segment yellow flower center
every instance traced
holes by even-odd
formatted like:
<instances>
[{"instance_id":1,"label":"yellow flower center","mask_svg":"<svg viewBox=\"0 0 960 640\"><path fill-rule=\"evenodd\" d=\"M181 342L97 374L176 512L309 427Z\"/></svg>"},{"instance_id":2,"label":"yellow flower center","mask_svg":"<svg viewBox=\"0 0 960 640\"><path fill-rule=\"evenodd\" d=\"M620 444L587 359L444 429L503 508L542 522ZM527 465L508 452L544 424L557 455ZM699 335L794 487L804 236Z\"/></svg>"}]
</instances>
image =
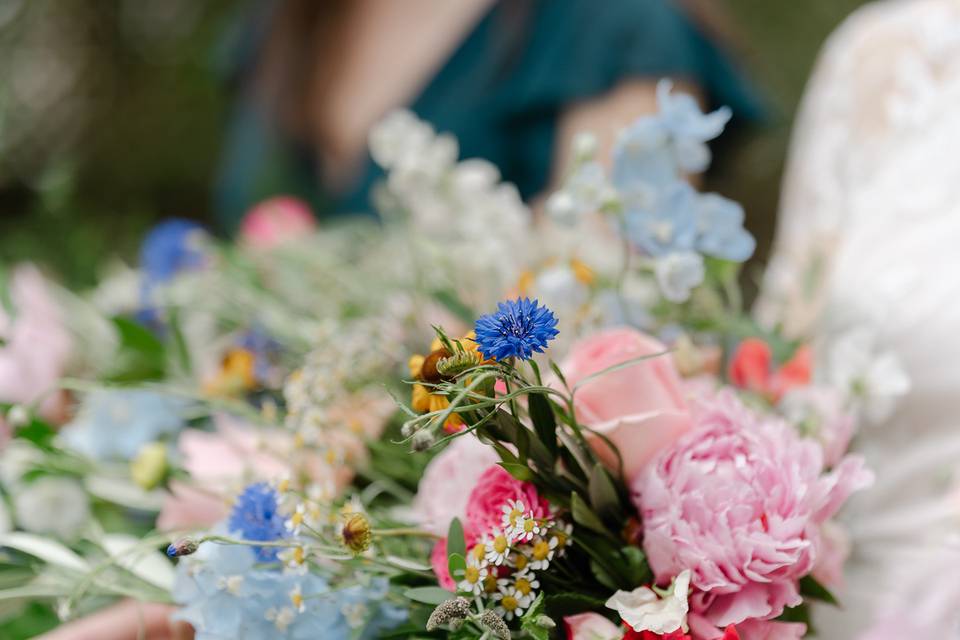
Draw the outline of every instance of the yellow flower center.
<instances>
[{"instance_id":1,"label":"yellow flower center","mask_svg":"<svg viewBox=\"0 0 960 640\"><path fill-rule=\"evenodd\" d=\"M541 561L547 558L549 554L550 550L549 544L544 541L539 541L534 545L533 549L532 554L535 560Z\"/></svg>"},{"instance_id":2,"label":"yellow flower center","mask_svg":"<svg viewBox=\"0 0 960 640\"><path fill-rule=\"evenodd\" d=\"M297 592L291 594L291 601L294 607L299 609L302 606L304 599L301 593L295 593Z\"/></svg>"},{"instance_id":3,"label":"yellow flower center","mask_svg":"<svg viewBox=\"0 0 960 640\"><path fill-rule=\"evenodd\" d=\"M517 519L523 515L521 511L517 509L513 509L509 515L509 521L511 526L515 525Z\"/></svg>"},{"instance_id":4,"label":"yellow flower center","mask_svg":"<svg viewBox=\"0 0 960 640\"><path fill-rule=\"evenodd\" d=\"M479 561L483 560L485 556L485 548L483 544L476 544L472 550L472 554L475 559Z\"/></svg>"},{"instance_id":5,"label":"yellow flower center","mask_svg":"<svg viewBox=\"0 0 960 640\"><path fill-rule=\"evenodd\" d=\"M489 575L483 579L483 588L486 593L495 593L497 590L497 581L496 577L492 575Z\"/></svg>"},{"instance_id":6,"label":"yellow flower center","mask_svg":"<svg viewBox=\"0 0 960 640\"><path fill-rule=\"evenodd\" d=\"M525 533L532 533L537 523L533 520L526 520L523 524L523 528Z\"/></svg>"},{"instance_id":7,"label":"yellow flower center","mask_svg":"<svg viewBox=\"0 0 960 640\"><path fill-rule=\"evenodd\" d=\"M478 568L474 566L468 566L465 571L465 580L471 584L475 584L479 581L480 577L480 573Z\"/></svg>"},{"instance_id":8,"label":"yellow flower center","mask_svg":"<svg viewBox=\"0 0 960 640\"><path fill-rule=\"evenodd\" d=\"M303 547L295 547L293 551L293 561L297 564L303 564L305 560L305 551Z\"/></svg>"},{"instance_id":9,"label":"yellow flower center","mask_svg":"<svg viewBox=\"0 0 960 640\"><path fill-rule=\"evenodd\" d=\"M515 568L519 571L522 571L526 567L528 563L528 559L523 554L519 554L515 556L514 561Z\"/></svg>"},{"instance_id":10,"label":"yellow flower center","mask_svg":"<svg viewBox=\"0 0 960 640\"><path fill-rule=\"evenodd\" d=\"M508 595L504 597L501 601L501 605L506 611L511 612L517 609L519 604L516 598Z\"/></svg>"},{"instance_id":11,"label":"yellow flower center","mask_svg":"<svg viewBox=\"0 0 960 640\"><path fill-rule=\"evenodd\" d=\"M528 595L532 590L532 586L529 581L523 578L516 579L515 586L516 590L524 595Z\"/></svg>"},{"instance_id":12,"label":"yellow flower center","mask_svg":"<svg viewBox=\"0 0 960 640\"><path fill-rule=\"evenodd\" d=\"M290 519L291 525L295 527L300 526L303 522L304 518L302 513L298 511L298 512L293 513Z\"/></svg>"},{"instance_id":13,"label":"yellow flower center","mask_svg":"<svg viewBox=\"0 0 960 640\"><path fill-rule=\"evenodd\" d=\"M499 554L505 552L508 547L508 543L506 539L503 535L498 535L493 542L493 547L495 551Z\"/></svg>"}]
</instances>

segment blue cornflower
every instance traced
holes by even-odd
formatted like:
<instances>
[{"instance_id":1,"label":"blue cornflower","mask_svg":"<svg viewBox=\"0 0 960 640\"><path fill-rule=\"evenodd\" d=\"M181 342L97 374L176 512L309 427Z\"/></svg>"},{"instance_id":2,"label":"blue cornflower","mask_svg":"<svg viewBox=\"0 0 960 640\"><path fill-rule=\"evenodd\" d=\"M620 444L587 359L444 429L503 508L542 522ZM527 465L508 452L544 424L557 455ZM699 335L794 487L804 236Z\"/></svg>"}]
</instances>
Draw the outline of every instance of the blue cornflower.
<instances>
[{"instance_id":1,"label":"blue cornflower","mask_svg":"<svg viewBox=\"0 0 960 640\"><path fill-rule=\"evenodd\" d=\"M480 317L475 324L475 331L478 348L485 357L500 360L515 357L525 360L531 357L534 352L542 353L548 342L558 334L556 327L558 320L550 309L539 305L537 300L531 301L527 298L519 298L514 301L507 301L499 303L497 312Z\"/></svg>"},{"instance_id":2,"label":"blue cornflower","mask_svg":"<svg viewBox=\"0 0 960 640\"><path fill-rule=\"evenodd\" d=\"M282 538L286 535L285 518L278 513L278 493L266 482L259 482L247 486L236 500L228 522L230 531L248 541L272 541ZM278 551L276 547L253 547L259 560L266 562L276 560Z\"/></svg>"},{"instance_id":3,"label":"blue cornflower","mask_svg":"<svg viewBox=\"0 0 960 640\"><path fill-rule=\"evenodd\" d=\"M159 332L163 327L163 323L156 308L155 291L158 286L169 281L181 271L201 268L206 262L206 254L203 248L206 233L202 226L192 221L177 218L173 218L157 224L147 235L140 248L140 266L142 277L140 290L141 308L137 313L137 318L145 325Z\"/></svg>"}]
</instances>

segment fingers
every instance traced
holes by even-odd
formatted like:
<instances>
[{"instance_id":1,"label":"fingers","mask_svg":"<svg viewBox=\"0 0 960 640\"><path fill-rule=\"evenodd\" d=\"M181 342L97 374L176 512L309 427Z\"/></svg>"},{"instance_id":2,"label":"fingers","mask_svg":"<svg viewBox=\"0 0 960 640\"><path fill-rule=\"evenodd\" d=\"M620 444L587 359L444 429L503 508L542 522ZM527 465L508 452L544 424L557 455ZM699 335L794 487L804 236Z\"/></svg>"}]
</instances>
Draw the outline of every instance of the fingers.
<instances>
[{"instance_id":1,"label":"fingers","mask_svg":"<svg viewBox=\"0 0 960 640\"><path fill-rule=\"evenodd\" d=\"M125 600L85 617L65 624L40 637L39 640L138 640L142 637L146 640L192 640L193 632L189 625L182 623L172 623L168 617L176 609L171 606L152 603L143 603L133 600Z\"/></svg>"}]
</instances>

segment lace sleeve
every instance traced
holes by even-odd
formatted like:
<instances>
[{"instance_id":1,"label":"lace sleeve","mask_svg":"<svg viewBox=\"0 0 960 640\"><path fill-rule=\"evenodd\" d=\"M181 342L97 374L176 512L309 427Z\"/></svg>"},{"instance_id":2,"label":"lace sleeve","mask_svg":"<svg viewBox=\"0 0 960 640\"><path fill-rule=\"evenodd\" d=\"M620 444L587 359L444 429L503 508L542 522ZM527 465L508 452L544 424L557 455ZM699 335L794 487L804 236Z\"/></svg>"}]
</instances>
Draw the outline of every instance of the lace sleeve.
<instances>
[{"instance_id":1,"label":"lace sleeve","mask_svg":"<svg viewBox=\"0 0 960 640\"><path fill-rule=\"evenodd\" d=\"M816 65L797 116L783 183L776 240L756 310L761 321L767 324L782 323L787 332L796 336L808 332L821 311L827 294L831 257L843 240L843 228L851 222L851 200L868 187L878 162L887 154L894 153L900 129L913 118L929 83L930 65L943 41L957 36L956 21L937 14L957 11L957 5L949 0L914 0L871 4L851 16L828 40Z\"/></svg>"}]
</instances>

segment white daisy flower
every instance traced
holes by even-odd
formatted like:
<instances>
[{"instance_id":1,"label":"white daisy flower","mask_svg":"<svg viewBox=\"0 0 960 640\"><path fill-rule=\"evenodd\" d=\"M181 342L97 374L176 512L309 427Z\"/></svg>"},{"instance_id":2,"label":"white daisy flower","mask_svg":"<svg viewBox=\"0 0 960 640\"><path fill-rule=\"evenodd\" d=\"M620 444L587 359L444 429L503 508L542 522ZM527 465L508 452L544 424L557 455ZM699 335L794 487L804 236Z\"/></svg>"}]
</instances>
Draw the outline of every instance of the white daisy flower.
<instances>
[{"instance_id":1,"label":"white daisy flower","mask_svg":"<svg viewBox=\"0 0 960 640\"><path fill-rule=\"evenodd\" d=\"M512 584L508 584L501 587L499 591L494 594L493 598L495 602L495 612L501 617L508 621L515 617L519 618L528 607L531 601Z\"/></svg>"},{"instance_id":2,"label":"white daisy flower","mask_svg":"<svg viewBox=\"0 0 960 640\"><path fill-rule=\"evenodd\" d=\"M288 594L294 608L297 612L302 613L305 611L304 597L303 597L301 585L297 584Z\"/></svg>"},{"instance_id":3,"label":"white daisy flower","mask_svg":"<svg viewBox=\"0 0 960 640\"><path fill-rule=\"evenodd\" d=\"M488 574L487 568L483 566L479 566L469 562L464 571L464 577L457 585L459 591L472 594L476 596L483 592L484 588L484 581Z\"/></svg>"},{"instance_id":4,"label":"white daisy flower","mask_svg":"<svg viewBox=\"0 0 960 640\"><path fill-rule=\"evenodd\" d=\"M540 571L547 569L553 559L560 542L558 536L552 536L547 540L541 537L533 546L530 555L530 560L528 566L529 570Z\"/></svg>"},{"instance_id":5,"label":"white daisy flower","mask_svg":"<svg viewBox=\"0 0 960 640\"><path fill-rule=\"evenodd\" d=\"M505 530L513 529L516 525L518 520L523 516L526 510L524 503L520 500L509 500L502 508L503 514L501 523Z\"/></svg>"},{"instance_id":6,"label":"white daisy flower","mask_svg":"<svg viewBox=\"0 0 960 640\"><path fill-rule=\"evenodd\" d=\"M510 541L506 535L502 532L498 532L495 536L488 536L485 541L485 559L490 563L498 566L504 564L510 552Z\"/></svg>"}]
</instances>

